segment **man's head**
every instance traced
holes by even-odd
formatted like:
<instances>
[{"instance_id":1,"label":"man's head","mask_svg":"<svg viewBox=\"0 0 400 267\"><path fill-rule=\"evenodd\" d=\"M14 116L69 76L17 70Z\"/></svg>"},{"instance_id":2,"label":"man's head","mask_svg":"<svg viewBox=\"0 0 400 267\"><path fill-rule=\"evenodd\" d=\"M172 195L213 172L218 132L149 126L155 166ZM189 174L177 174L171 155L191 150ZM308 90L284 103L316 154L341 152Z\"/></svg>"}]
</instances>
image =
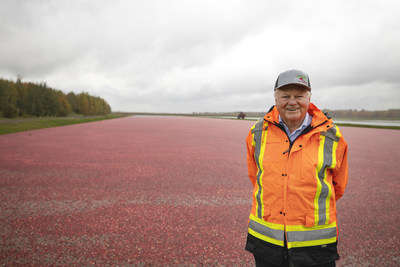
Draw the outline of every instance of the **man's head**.
<instances>
[{"instance_id":1,"label":"man's head","mask_svg":"<svg viewBox=\"0 0 400 267\"><path fill-rule=\"evenodd\" d=\"M287 125L301 125L306 115L311 99L311 89L308 75L306 73L296 70L292 70L281 73L278 78L275 85L275 103L279 113L283 121Z\"/></svg>"}]
</instances>

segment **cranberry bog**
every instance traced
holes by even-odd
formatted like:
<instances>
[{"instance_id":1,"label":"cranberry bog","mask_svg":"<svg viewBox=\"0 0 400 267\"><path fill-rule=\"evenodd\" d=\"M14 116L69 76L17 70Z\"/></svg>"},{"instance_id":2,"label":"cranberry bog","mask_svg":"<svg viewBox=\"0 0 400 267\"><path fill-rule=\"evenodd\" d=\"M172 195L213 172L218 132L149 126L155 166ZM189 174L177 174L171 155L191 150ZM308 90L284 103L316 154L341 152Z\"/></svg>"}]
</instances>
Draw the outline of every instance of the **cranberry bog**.
<instances>
[{"instance_id":1,"label":"cranberry bog","mask_svg":"<svg viewBox=\"0 0 400 267\"><path fill-rule=\"evenodd\" d=\"M251 206L252 186L247 176L245 138L253 122L248 121L179 117L142 117L137 116L111 120L10 134L0 136L0 265L11 266L87 265L106 266L254 266L253 259L244 249L247 232L247 222ZM349 147L349 183L344 195L338 203L339 245L340 259L336 266L395 266L400 260L400 212L400 175L397 168L400 163L400 131L363 128L340 127Z\"/></svg>"}]
</instances>

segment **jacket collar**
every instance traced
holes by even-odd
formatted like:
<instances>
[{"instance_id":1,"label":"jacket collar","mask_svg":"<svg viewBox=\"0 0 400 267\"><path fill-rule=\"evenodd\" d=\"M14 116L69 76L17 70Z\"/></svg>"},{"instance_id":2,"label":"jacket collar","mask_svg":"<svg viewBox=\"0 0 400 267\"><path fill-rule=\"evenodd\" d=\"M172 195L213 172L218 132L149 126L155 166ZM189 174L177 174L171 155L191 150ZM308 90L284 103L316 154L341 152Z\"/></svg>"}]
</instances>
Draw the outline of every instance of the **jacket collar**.
<instances>
[{"instance_id":1,"label":"jacket collar","mask_svg":"<svg viewBox=\"0 0 400 267\"><path fill-rule=\"evenodd\" d=\"M329 118L320 110L312 103L311 102L308 109L308 113L313 116L312 120L311 125L313 128L317 127L326 123L332 124L333 123L331 119ZM273 106L267 114L265 115L264 120L271 123L275 124L279 124L279 113L276 106Z\"/></svg>"}]
</instances>

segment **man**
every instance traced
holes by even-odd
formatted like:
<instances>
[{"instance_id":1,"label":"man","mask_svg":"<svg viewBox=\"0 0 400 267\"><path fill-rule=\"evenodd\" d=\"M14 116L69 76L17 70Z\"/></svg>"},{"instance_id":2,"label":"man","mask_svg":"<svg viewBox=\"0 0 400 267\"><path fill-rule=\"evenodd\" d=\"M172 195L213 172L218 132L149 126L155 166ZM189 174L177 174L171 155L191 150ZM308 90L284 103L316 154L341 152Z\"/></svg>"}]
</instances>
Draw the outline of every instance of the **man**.
<instances>
[{"instance_id":1,"label":"man","mask_svg":"<svg viewBox=\"0 0 400 267\"><path fill-rule=\"evenodd\" d=\"M253 203L249 221L246 250L254 254L256 266L335 266L335 261L339 259L337 248L336 202L343 194L348 179L347 152L347 145L338 127L311 102L311 88L308 74L297 70L290 70L280 74L275 85L275 104L265 116L252 127L246 139L248 171L250 180L253 185Z\"/></svg>"}]
</instances>

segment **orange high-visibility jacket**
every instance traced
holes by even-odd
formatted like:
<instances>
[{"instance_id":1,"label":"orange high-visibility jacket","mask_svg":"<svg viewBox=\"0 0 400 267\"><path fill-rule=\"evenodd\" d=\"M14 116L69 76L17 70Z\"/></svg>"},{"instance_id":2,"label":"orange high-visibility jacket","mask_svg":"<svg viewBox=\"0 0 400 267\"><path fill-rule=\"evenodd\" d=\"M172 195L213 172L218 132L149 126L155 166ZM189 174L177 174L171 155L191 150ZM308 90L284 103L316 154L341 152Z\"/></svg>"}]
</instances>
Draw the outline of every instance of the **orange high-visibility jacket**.
<instances>
[{"instance_id":1,"label":"orange high-visibility jacket","mask_svg":"<svg viewBox=\"0 0 400 267\"><path fill-rule=\"evenodd\" d=\"M300 247L302 252L308 247L324 247L328 244L336 243L337 239L336 210L336 201L343 195L348 179L347 152L347 145L338 127L314 105L310 104L308 113L313 116L312 123L292 144L284 129L279 123L279 116L276 106L252 127L246 139L248 171L250 180L254 187L253 194L253 203L249 221L248 233L252 240L257 240L257 247L264 243L267 247L257 251L266 251L269 247L284 247L285 237L289 251ZM247 244L246 249L254 253L254 244Z\"/></svg>"}]
</instances>

